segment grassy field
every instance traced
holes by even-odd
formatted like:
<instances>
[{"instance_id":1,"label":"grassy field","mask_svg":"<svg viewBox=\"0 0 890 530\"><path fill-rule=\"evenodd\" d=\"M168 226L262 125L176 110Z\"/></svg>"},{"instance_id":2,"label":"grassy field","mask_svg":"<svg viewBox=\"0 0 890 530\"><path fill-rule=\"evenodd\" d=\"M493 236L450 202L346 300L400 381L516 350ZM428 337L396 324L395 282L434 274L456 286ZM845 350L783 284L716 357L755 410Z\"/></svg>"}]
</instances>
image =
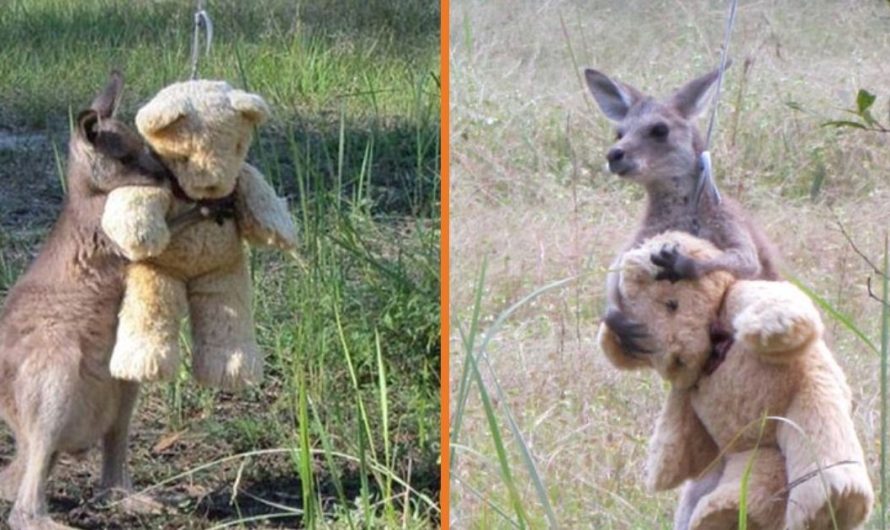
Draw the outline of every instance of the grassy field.
<instances>
[{"instance_id":1,"label":"grassy field","mask_svg":"<svg viewBox=\"0 0 890 530\"><path fill-rule=\"evenodd\" d=\"M452 427L462 405L459 395L469 341L477 352L484 346L491 365L479 364L486 395L470 385L460 429L453 446L451 528L545 527L548 502L554 519L562 528L633 529L671 528L676 492L649 494L642 485L647 440L667 388L653 372L619 372L609 365L594 342L603 305L604 270L637 224L643 204L642 189L620 181L602 168L614 134L583 85L581 68L594 67L655 95L665 95L718 63L726 2L657 0L517 2L465 0L451 4L451 319L450 358ZM827 120L846 118L860 87L879 95L873 112L884 124L888 123L890 6L878 0L794 2L741 1L731 48L735 63L727 74L712 151L721 190L741 201L776 242L786 269L853 321L873 342L879 342L881 306L867 295L866 279L872 272L843 236L835 216L865 255L879 264L890 219L890 134L819 126ZM836 319L825 316L829 343L846 373L854 395L854 418L876 489L880 472L880 359ZM877 508L867 528L882 528ZM538 469L540 484L529 473L529 461ZM551 288L532 299L523 299L546 286ZM487 417L484 396L496 414ZM514 419L518 438L510 429L509 415Z\"/></svg>"},{"instance_id":2,"label":"grassy field","mask_svg":"<svg viewBox=\"0 0 890 530\"><path fill-rule=\"evenodd\" d=\"M301 231L299 261L271 252L255 252L252 259L259 340L267 355L267 374L261 387L236 396L197 388L184 369L176 383L146 387L138 409L131 444L134 482L172 505L169 514L133 517L92 501L98 469L96 453L85 462L63 462L50 482L51 510L58 521L85 528L357 527L422 528L438 526L439 452L439 4L416 0L206 1L216 29L211 56L201 61L201 77L221 78L265 96L275 117L261 130L249 157L290 201ZM114 66L122 70L128 83L120 113L128 121L161 87L189 76L193 2L138 0L8 0L0 10L0 262L0 296L30 261L59 208L69 116L88 104ZM0 426L0 463L12 456L12 437ZM5 520L9 506L0 506L0 519Z\"/></svg>"}]
</instances>

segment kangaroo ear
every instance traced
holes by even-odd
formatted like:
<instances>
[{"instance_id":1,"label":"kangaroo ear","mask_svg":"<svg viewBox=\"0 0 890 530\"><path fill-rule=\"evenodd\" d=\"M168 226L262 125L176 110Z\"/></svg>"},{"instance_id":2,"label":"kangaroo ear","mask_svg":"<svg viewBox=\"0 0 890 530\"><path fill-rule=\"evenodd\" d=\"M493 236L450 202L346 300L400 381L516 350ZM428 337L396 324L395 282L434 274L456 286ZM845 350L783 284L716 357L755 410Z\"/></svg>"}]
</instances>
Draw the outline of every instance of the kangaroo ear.
<instances>
[{"instance_id":1,"label":"kangaroo ear","mask_svg":"<svg viewBox=\"0 0 890 530\"><path fill-rule=\"evenodd\" d=\"M98 133L98 126L99 116L97 111L92 109L88 109L80 112L77 118L77 126L76 133L90 144L94 144Z\"/></svg>"},{"instance_id":2,"label":"kangaroo ear","mask_svg":"<svg viewBox=\"0 0 890 530\"><path fill-rule=\"evenodd\" d=\"M109 79L106 86L101 93L98 94L89 107L95 111L100 119L108 118L113 115L119 103L122 92L124 82L122 74L116 70L112 70L109 76Z\"/></svg>"},{"instance_id":3,"label":"kangaroo ear","mask_svg":"<svg viewBox=\"0 0 890 530\"><path fill-rule=\"evenodd\" d=\"M644 97L642 93L628 85L614 81L604 74L594 69L585 69L585 76L589 90L600 108L606 117L615 122L622 121L633 104Z\"/></svg>"},{"instance_id":4,"label":"kangaroo ear","mask_svg":"<svg viewBox=\"0 0 890 530\"><path fill-rule=\"evenodd\" d=\"M669 100L669 104L682 116L687 119L692 119L702 112L706 107L716 86L719 71L719 67L704 75L689 82L674 93ZM726 69L732 64L732 60L727 60Z\"/></svg>"}]
</instances>

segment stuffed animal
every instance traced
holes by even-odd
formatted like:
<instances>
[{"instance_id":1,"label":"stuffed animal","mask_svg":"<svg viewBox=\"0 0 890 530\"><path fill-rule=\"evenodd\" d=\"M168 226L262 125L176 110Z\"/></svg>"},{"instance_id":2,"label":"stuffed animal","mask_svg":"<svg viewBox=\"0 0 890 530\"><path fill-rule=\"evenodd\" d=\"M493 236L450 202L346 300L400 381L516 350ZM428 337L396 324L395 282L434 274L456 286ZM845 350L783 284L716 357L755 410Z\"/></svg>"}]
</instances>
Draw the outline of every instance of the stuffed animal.
<instances>
[{"instance_id":1,"label":"stuffed animal","mask_svg":"<svg viewBox=\"0 0 890 530\"><path fill-rule=\"evenodd\" d=\"M696 259L709 259L721 253L712 244L684 233L668 232L652 238L621 257L619 287L624 309L635 320L647 323L650 334L646 341L647 353L626 355L609 329L601 325L598 340L609 361L621 369L652 367L672 386L651 440L647 465L647 485L656 491L673 488L688 480L675 519L676 529L733 528L738 518L741 483L746 467L751 466L747 504L749 522L760 529L834 529L852 529L865 522L873 502L873 491L851 417L851 393L842 372L822 338L823 324L810 298L790 283L740 280L723 271L712 272L696 280L655 281L659 270L650 257L671 246Z\"/></svg>"},{"instance_id":2,"label":"stuffed animal","mask_svg":"<svg viewBox=\"0 0 890 530\"><path fill-rule=\"evenodd\" d=\"M266 119L270 111L261 96L234 89L225 82L200 80L173 84L160 91L136 116L136 127L175 175L166 187L120 187L108 196L101 227L130 260L115 345L110 366L113 377L138 381L170 380L180 364L179 333L182 318L188 313L191 328L193 376L202 384L230 391L258 381L262 373L262 356L255 339L251 303L251 286L244 242L290 250L296 246L296 230L284 199L279 198L258 170L245 162L254 128Z\"/></svg>"}]
</instances>

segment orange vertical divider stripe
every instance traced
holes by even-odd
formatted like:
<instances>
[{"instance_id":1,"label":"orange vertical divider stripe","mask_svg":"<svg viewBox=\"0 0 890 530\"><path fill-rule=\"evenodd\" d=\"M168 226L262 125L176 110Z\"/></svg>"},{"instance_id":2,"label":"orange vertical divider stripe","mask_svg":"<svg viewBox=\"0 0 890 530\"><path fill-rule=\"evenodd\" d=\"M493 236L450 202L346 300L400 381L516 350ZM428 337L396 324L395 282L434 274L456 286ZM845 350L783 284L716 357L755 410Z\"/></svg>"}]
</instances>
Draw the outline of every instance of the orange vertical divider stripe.
<instances>
[{"instance_id":1,"label":"orange vertical divider stripe","mask_svg":"<svg viewBox=\"0 0 890 530\"><path fill-rule=\"evenodd\" d=\"M440 421L441 451L440 486L441 528L445 530L449 528L450 514L450 479L449 475L450 463L449 441L450 437L450 386L449 369L450 365L449 344L450 331L449 290L449 199L450 193L449 148L450 131L449 110L449 26L449 0L440 0L440 91L441 95L440 124L440 176L441 237L440 242L440 317L441 321L440 396Z\"/></svg>"}]
</instances>

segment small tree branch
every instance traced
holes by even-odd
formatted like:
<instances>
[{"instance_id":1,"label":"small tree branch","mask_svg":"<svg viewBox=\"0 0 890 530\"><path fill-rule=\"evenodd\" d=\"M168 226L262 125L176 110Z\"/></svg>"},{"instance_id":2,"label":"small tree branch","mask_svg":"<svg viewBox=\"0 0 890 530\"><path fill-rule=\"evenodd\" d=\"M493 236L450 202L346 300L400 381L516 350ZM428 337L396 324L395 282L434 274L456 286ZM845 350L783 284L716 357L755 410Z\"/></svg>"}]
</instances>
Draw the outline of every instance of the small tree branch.
<instances>
[{"instance_id":1,"label":"small tree branch","mask_svg":"<svg viewBox=\"0 0 890 530\"><path fill-rule=\"evenodd\" d=\"M867 290L869 297L880 303L885 306L890 307L890 302L884 300L880 297L876 295L873 291L871 283L871 275L867 279Z\"/></svg>"},{"instance_id":2,"label":"small tree branch","mask_svg":"<svg viewBox=\"0 0 890 530\"><path fill-rule=\"evenodd\" d=\"M836 224L846 240L855 253L862 259L863 259L876 275L884 277L885 273L878 267L871 260L866 254L859 249L848 232L837 214L833 209L829 207Z\"/></svg>"}]
</instances>

